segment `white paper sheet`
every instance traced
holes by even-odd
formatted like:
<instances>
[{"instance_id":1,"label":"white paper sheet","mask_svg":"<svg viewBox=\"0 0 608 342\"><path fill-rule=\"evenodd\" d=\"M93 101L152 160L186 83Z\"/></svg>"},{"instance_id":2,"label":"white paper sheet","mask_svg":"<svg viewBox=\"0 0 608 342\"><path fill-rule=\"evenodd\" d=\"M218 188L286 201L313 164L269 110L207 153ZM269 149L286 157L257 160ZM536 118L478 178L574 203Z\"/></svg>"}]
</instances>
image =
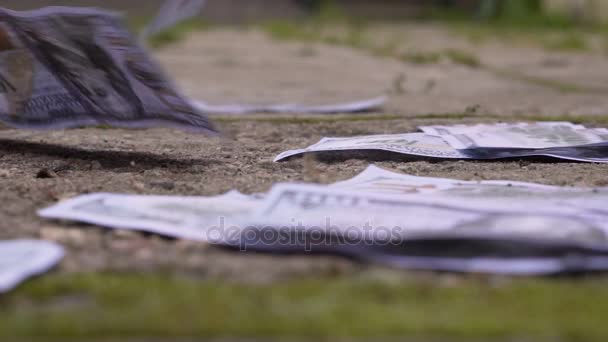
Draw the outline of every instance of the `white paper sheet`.
<instances>
[{"instance_id":1,"label":"white paper sheet","mask_svg":"<svg viewBox=\"0 0 608 342\"><path fill-rule=\"evenodd\" d=\"M62 247L54 243L38 240L9 240L7 241L0 241L0 293L9 291L14 288L28 278L45 272L57 264L63 258L64 252Z\"/></svg>"}]
</instances>

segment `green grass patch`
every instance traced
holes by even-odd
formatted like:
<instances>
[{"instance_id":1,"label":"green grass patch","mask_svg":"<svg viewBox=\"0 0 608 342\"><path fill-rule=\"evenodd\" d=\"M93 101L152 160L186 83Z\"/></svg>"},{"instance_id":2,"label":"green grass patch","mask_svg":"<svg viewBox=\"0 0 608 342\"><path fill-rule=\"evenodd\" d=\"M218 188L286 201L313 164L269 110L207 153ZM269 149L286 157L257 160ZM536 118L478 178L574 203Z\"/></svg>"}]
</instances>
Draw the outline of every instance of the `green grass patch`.
<instances>
[{"instance_id":1,"label":"green grass patch","mask_svg":"<svg viewBox=\"0 0 608 342\"><path fill-rule=\"evenodd\" d=\"M477 57L472 54L465 51L454 49L449 49L444 51L444 55L455 64L459 64L471 67L476 68L481 66L481 62Z\"/></svg>"},{"instance_id":2,"label":"green grass patch","mask_svg":"<svg viewBox=\"0 0 608 342\"><path fill-rule=\"evenodd\" d=\"M466 51L455 49L447 49L442 51L428 52L411 52L400 54L398 54L398 58L402 61L415 64L436 64L443 60L448 60L453 63L475 68L481 67L482 64L478 57ZM381 50L381 55L386 56L385 50Z\"/></svg>"},{"instance_id":3,"label":"green grass patch","mask_svg":"<svg viewBox=\"0 0 608 342\"><path fill-rule=\"evenodd\" d=\"M345 26L346 35L326 35L323 26L309 26L292 22L276 22L267 24L261 27L271 36L278 39L325 43L332 45L341 45L361 50L382 57L394 58L407 63L420 64L435 64L447 59L453 63L474 68L483 68L501 77L508 78L544 87L566 93L608 93L608 88L582 86L571 83L554 80L491 67L483 64L481 60L471 52L455 49L428 52L412 51L400 54L395 43L387 43L382 46L377 46L366 38L365 26L357 25ZM551 48L559 50L571 50L586 49L586 41L575 33L567 35L560 35L555 39L551 41ZM545 37L544 44L549 44Z\"/></svg>"},{"instance_id":4,"label":"green grass patch","mask_svg":"<svg viewBox=\"0 0 608 342\"><path fill-rule=\"evenodd\" d=\"M333 1L325 0L318 0L314 6L317 10L315 15L304 20L278 20L262 23L259 27L271 37L280 40L300 41L312 43L315 42L331 45L349 46L355 48L365 48L369 45L365 37L365 30L367 26L367 21L347 16Z\"/></svg>"},{"instance_id":5,"label":"green grass patch","mask_svg":"<svg viewBox=\"0 0 608 342\"><path fill-rule=\"evenodd\" d=\"M508 78L548 88L565 93L589 93L604 94L608 93L608 87L606 88L584 86L550 79L523 74L515 71L488 67L486 69L501 77Z\"/></svg>"},{"instance_id":6,"label":"green grass patch","mask_svg":"<svg viewBox=\"0 0 608 342\"><path fill-rule=\"evenodd\" d=\"M320 20L302 21L271 21L263 24L259 27L274 39L288 41L297 41L311 43L323 43L329 45L333 45L346 46L359 49L365 49L370 48L365 36L365 24L354 22L343 22L337 23L332 21L328 22Z\"/></svg>"},{"instance_id":7,"label":"green grass patch","mask_svg":"<svg viewBox=\"0 0 608 342\"><path fill-rule=\"evenodd\" d=\"M366 38L366 24L354 22L343 24L337 24L323 21L319 24L314 24L303 22L274 21L265 24L260 27L274 39L306 42L345 46L366 51L378 56L397 58L402 61L415 64L435 64L445 59L457 64L465 65L471 67L478 67L482 65L477 57L468 52L455 49L448 49L443 51L423 52L416 51L401 53L397 53L397 44L393 42L388 42L381 46L374 45L374 43Z\"/></svg>"},{"instance_id":8,"label":"green grass patch","mask_svg":"<svg viewBox=\"0 0 608 342\"><path fill-rule=\"evenodd\" d=\"M573 33L568 33L570 34L565 34L558 37L545 40L544 47L549 50L560 51L588 51L589 47L585 39L583 34Z\"/></svg>"},{"instance_id":9,"label":"green grass patch","mask_svg":"<svg viewBox=\"0 0 608 342\"><path fill-rule=\"evenodd\" d=\"M479 30L490 31L535 32L559 31L566 32L575 29L583 29L587 31L603 31L607 28L605 23L586 21L580 21L575 18L556 13L551 13L543 9L542 0L524 0L492 1L484 0L485 3L473 11L465 11L455 10L443 7L429 7L423 14L420 19L431 21L440 21L446 23L478 28Z\"/></svg>"},{"instance_id":10,"label":"green grass patch","mask_svg":"<svg viewBox=\"0 0 608 342\"><path fill-rule=\"evenodd\" d=\"M400 60L408 63L419 64L435 64L440 62L442 58L442 54L437 52L420 52L412 51L399 55Z\"/></svg>"},{"instance_id":11,"label":"green grass patch","mask_svg":"<svg viewBox=\"0 0 608 342\"><path fill-rule=\"evenodd\" d=\"M500 286L482 279L464 278L451 286L442 285L434 276L425 280L409 277L396 282L388 282L368 277L335 277L319 279L302 279L268 285L247 285L213 282L203 282L170 276L91 274L74 275L51 275L29 282L10 295L0 296L0 338L21 338L28 341L55 338L65 342L75 338L134 337L283 337L287 336L340 338L369 337L449 338L453 340L474 340L522 338L533 340L567 340L603 342L608 334L603 315L608 311L608 282L605 278L572 280L554 279L511 280Z\"/></svg>"},{"instance_id":12,"label":"green grass patch","mask_svg":"<svg viewBox=\"0 0 608 342\"><path fill-rule=\"evenodd\" d=\"M179 23L172 27L149 38L149 43L152 48L160 48L177 42L183 39L185 35L193 31L205 29L209 27L207 23L201 19L195 18L196 19L187 20Z\"/></svg>"},{"instance_id":13,"label":"green grass patch","mask_svg":"<svg viewBox=\"0 0 608 342\"><path fill-rule=\"evenodd\" d=\"M301 23L300 24L290 21L270 21L261 25L262 30L264 31L273 38L279 40L294 40L308 42L317 42L322 40L321 29Z\"/></svg>"}]
</instances>

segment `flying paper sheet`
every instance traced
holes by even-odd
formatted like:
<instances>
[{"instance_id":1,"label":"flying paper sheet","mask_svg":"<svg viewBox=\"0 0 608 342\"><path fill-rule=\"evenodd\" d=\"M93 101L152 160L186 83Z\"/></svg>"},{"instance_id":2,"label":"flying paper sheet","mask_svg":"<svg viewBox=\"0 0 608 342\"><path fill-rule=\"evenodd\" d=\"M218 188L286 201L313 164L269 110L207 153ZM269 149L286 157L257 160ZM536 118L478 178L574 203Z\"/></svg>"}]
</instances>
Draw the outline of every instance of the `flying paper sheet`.
<instances>
[{"instance_id":1,"label":"flying paper sheet","mask_svg":"<svg viewBox=\"0 0 608 342\"><path fill-rule=\"evenodd\" d=\"M220 115L259 113L282 113L286 114L295 113L321 114L344 113L363 112L372 110L382 106L387 100L387 96L379 96L374 98L359 100L351 102L319 105L307 104L295 104L291 103L281 104L269 104L263 105L241 104L212 105L202 101L191 100L192 106L205 113ZM143 31L140 39L145 42L146 39L175 25L182 21L193 17L200 14L205 4L205 0L167 0L160 9L156 17Z\"/></svg>"},{"instance_id":2,"label":"flying paper sheet","mask_svg":"<svg viewBox=\"0 0 608 342\"><path fill-rule=\"evenodd\" d=\"M287 104L265 105L244 105L240 104L220 105L210 105L201 101L192 101L194 107L206 113L213 114L237 114L260 113L282 113L286 114L295 113L321 114L344 113L363 112L372 110L381 107L387 100L387 96L379 96L379 97L347 103L343 103L323 105Z\"/></svg>"},{"instance_id":3,"label":"flying paper sheet","mask_svg":"<svg viewBox=\"0 0 608 342\"><path fill-rule=\"evenodd\" d=\"M63 258L64 252L62 247L56 244L50 242L34 240L14 240L12 241L0 241L0 293L9 291L28 278L45 272L57 264Z\"/></svg>"},{"instance_id":4,"label":"flying paper sheet","mask_svg":"<svg viewBox=\"0 0 608 342\"><path fill-rule=\"evenodd\" d=\"M141 35L141 39L144 40L173 26L180 22L198 15L202 10L205 4L206 0L167 0L162 6L154 20L144 29Z\"/></svg>"},{"instance_id":5,"label":"flying paper sheet","mask_svg":"<svg viewBox=\"0 0 608 342\"><path fill-rule=\"evenodd\" d=\"M216 132L207 117L196 110L179 93L160 68L132 37L117 14L95 9L60 7L48 7L39 10L20 12L0 9L0 121L17 128L64 128L102 124L126 127L172 126L197 131Z\"/></svg>"}]
</instances>

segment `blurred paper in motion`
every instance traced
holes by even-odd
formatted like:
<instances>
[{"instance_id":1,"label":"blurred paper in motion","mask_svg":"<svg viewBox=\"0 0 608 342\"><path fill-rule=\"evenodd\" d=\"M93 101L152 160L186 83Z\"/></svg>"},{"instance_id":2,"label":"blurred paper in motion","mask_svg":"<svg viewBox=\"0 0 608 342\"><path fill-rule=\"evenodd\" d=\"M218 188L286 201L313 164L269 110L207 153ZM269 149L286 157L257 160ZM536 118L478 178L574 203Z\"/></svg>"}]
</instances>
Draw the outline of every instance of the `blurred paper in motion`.
<instances>
[{"instance_id":1,"label":"blurred paper in motion","mask_svg":"<svg viewBox=\"0 0 608 342\"><path fill-rule=\"evenodd\" d=\"M192 105L196 108L206 113L213 114L238 114L261 113L296 113L319 114L348 113L365 112L381 107L387 100L387 96L380 96L374 98L351 102L320 105L290 104L249 105L245 104L211 105L201 101L193 101Z\"/></svg>"},{"instance_id":2,"label":"blurred paper in motion","mask_svg":"<svg viewBox=\"0 0 608 342\"><path fill-rule=\"evenodd\" d=\"M95 9L60 7L49 7L38 10L21 12L0 9L0 120L12 126L22 128L65 128L89 125L104 124L126 127L170 126L199 131L216 132L207 117L196 110L178 92L160 68L136 42L124 26L120 15Z\"/></svg>"},{"instance_id":3,"label":"blurred paper in motion","mask_svg":"<svg viewBox=\"0 0 608 342\"><path fill-rule=\"evenodd\" d=\"M200 13L205 4L206 0L167 0L160 9L155 19L142 31L141 39L144 40L173 26L180 22L195 16Z\"/></svg>"}]
</instances>

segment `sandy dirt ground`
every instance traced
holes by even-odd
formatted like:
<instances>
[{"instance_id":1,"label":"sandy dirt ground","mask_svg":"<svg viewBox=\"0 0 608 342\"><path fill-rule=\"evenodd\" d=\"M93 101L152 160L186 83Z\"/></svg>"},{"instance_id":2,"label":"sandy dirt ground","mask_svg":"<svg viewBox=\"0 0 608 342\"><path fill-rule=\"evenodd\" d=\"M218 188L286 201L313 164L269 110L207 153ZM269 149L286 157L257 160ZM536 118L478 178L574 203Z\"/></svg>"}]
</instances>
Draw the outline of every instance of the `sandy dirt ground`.
<instances>
[{"instance_id":1,"label":"sandy dirt ground","mask_svg":"<svg viewBox=\"0 0 608 342\"><path fill-rule=\"evenodd\" d=\"M121 192L143 194L215 195L234 189L247 193L266 191L276 182L299 181L328 183L349 178L361 171L373 161L353 159L321 162L298 159L283 163L273 163L272 159L281 151L308 146L324 136L348 136L366 134L414 132L419 125L507 121L527 115L538 117L572 117L593 125L594 119L608 114L608 92L600 88L608 85L608 60L601 51L571 52L548 51L540 47L492 41L475 45L444 28L424 25L382 26L373 28L374 37L393 41L403 50L432 51L449 47L471 51L488 67L476 68L448 61L421 65L373 55L363 50L319 44L277 41L256 30L216 29L192 33L184 40L156 52L157 57L188 96L214 104L292 102L325 103L391 94L391 99L380 112L364 114L365 120L352 121L350 116L338 115L332 120L300 120L301 115L278 115L283 119L275 121L271 115L216 117L224 136L211 138L170 129L129 130L105 128L90 128L61 131L37 132L6 129L0 131L0 239L33 237L56 241L66 246L68 254L56 272L107 271L168 272L209 279L263 282L317 274L341 274L374 269L378 266L358 264L338 257L273 256L232 253L201 243L173 240L141 233L117 231L81 224L44 220L36 217L36 210L76 195L94 192ZM569 186L608 186L608 165L525 160L490 162L412 160L374 161L379 166L414 175L449 177L467 180L506 179ZM577 85L577 91L564 91L551 86L506 76L495 68ZM449 117L449 113L466 113L465 118ZM446 114L444 119L428 119L435 114Z\"/></svg>"}]
</instances>

